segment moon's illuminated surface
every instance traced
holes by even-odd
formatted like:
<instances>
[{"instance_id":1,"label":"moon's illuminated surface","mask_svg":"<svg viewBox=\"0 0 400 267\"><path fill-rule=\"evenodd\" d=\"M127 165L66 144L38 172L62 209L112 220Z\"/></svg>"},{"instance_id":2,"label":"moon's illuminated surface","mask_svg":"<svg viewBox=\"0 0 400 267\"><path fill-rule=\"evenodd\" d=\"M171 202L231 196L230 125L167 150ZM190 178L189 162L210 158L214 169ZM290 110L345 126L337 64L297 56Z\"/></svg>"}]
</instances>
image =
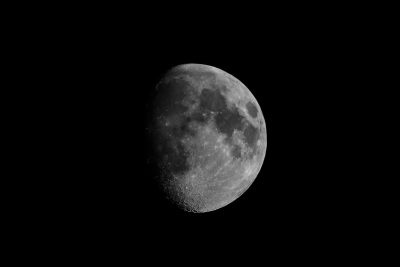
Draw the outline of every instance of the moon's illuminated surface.
<instances>
[{"instance_id":1,"label":"moon's illuminated surface","mask_svg":"<svg viewBox=\"0 0 400 267\"><path fill-rule=\"evenodd\" d=\"M159 173L158 180L168 198L179 207L185 210L195 212L206 212L215 210L225 206L232 202L247 190L257 176L264 161L267 144L267 137L264 117L257 101L248 88L236 78L222 70L211 66L198 64L186 64L177 66L170 70L157 85L157 95L154 101L154 105L151 129Z\"/></svg>"}]
</instances>

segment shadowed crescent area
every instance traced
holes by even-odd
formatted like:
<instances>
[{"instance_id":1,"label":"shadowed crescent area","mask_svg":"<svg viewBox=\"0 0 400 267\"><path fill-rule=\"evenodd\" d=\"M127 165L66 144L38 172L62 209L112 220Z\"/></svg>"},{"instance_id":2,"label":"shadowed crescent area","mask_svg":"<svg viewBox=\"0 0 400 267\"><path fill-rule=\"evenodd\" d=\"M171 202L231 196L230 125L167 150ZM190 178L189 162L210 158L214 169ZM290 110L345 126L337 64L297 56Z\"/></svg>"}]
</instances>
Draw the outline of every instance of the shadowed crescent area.
<instances>
[{"instance_id":1,"label":"shadowed crescent area","mask_svg":"<svg viewBox=\"0 0 400 267\"><path fill-rule=\"evenodd\" d=\"M175 67L168 71L157 85L156 90L156 96L153 102L153 114L150 125L154 153L153 157L158 169L157 181L166 197L178 207L191 212L207 212L219 209L231 203L245 192L250 186L258 174L264 161L267 144L267 137L264 117L258 102L247 87L233 76L220 69L211 66L199 64L183 64Z\"/></svg>"}]
</instances>

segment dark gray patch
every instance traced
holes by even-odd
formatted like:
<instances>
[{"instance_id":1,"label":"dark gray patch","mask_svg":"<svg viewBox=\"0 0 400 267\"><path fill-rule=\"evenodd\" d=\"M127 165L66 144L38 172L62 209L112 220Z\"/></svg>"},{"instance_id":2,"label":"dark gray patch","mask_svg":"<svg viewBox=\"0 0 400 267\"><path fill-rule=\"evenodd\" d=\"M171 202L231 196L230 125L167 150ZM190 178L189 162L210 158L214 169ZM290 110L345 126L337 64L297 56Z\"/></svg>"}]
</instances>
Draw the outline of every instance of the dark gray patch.
<instances>
[{"instance_id":1,"label":"dark gray patch","mask_svg":"<svg viewBox=\"0 0 400 267\"><path fill-rule=\"evenodd\" d=\"M212 111L215 112L219 112L226 109L226 102L225 98L221 93L219 90L214 90L206 88L205 88L201 91L200 98L200 104L199 109L203 111L208 112Z\"/></svg>"},{"instance_id":2,"label":"dark gray patch","mask_svg":"<svg viewBox=\"0 0 400 267\"><path fill-rule=\"evenodd\" d=\"M190 127L190 123L192 122L192 119L186 116L182 118L181 122L172 128L172 132L174 137L177 138L183 138L183 137L188 135L193 136L195 136L196 132Z\"/></svg>"},{"instance_id":3,"label":"dark gray patch","mask_svg":"<svg viewBox=\"0 0 400 267\"><path fill-rule=\"evenodd\" d=\"M257 108L252 102L248 102L246 105L247 110L250 116L254 118L256 118L258 113L258 109Z\"/></svg>"},{"instance_id":4,"label":"dark gray patch","mask_svg":"<svg viewBox=\"0 0 400 267\"><path fill-rule=\"evenodd\" d=\"M258 140L260 134L258 129L250 124L248 124L246 128L244 130L244 134L245 140L249 147L253 149L255 149L256 144Z\"/></svg>"},{"instance_id":5,"label":"dark gray patch","mask_svg":"<svg viewBox=\"0 0 400 267\"><path fill-rule=\"evenodd\" d=\"M207 112L202 112L198 111L193 113L192 118L193 120L199 123L205 123L210 119L211 115L211 114Z\"/></svg>"},{"instance_id":6,"label":"dark gray patch","mask_svg":"<svg viewBox=\"0 0 400 267\"><path fill-rule=\"evenodd\" d=\"M245 118L241 114L236 106L228 107L227 100L222 94L220 89L213 89L203 88L199 97L199 101L200 101L198 110L193 114L192 118L198 122L207 122L211 118L211 114L215 112L215 123L217 130L221 133L226 135L228 143L232 141L232 135L235 129L239 131L243 130L245 127Z\"/></svg>"},{"instance_id":7,"label":"dark gray patch","mask_svg":"<svg viewBox=\"0 0 400 267\"><path fill-rule=\"evenodd\" d=\"M243 120L244 122L244 119L236 107L231 110L229 109L225 109L216 115L215 120L217 129L222 133L226 134L228 138L232 138L231 137L235 129L239 130L243 129L244 125Z\"/></svg>"},{"instance_id":8,"label":"dark gray patch","mask_svg":"<svg viewBox=\"0 0 400 267\"><path fill-rule=\"evenodd\" d=\"M193 114L192 118L199 122L206 122L211 118L211 114L215 112L215 121L217 130L222 133L227 135L228 139L231 138L233 131L236 129L240 130L243 129L243 122L244 118L236 107L228 108L227 102L225 97L221 93L221 91L217 89L215 90L204 88L201 93L199 97L200 102L198 110Z\"/></svg>"},{"instance_id":9,"label":"dark gray patch","mask_svg":"<svg viewBox=\"0 0 400 267\"><path fill-rule=\"evenodd\" d=\"M234 146L231 151L232 156L235 158L240 158L241 156L241 147L238 145L234 145Z\"/></svg>"},{"instance_id":10,"label":"dark gray patch","mask_svg":"<svg viewBox=\"0 0 400 267\"><path fill-rule=\"evenodd\" d=\"M183 106L183 101L187 95L188 89L190 85L187 81L180 79L172 79L171 81L165 82L160 83L157 87L158 91L155 101L155 108L159 114L179 114L183 113L189 109L184 104Z\"/></svg>"}]
</instances>

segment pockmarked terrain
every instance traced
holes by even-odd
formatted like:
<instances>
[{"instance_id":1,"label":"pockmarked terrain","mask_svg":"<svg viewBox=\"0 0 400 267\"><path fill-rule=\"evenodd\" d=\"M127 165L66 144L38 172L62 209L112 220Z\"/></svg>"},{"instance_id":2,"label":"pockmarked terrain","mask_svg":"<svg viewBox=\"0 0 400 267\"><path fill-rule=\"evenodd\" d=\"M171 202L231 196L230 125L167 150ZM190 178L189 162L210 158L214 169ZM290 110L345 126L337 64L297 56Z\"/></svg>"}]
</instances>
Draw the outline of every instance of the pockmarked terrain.
<instances>
[{"instance_id":1,"label":"pockmarked terrain","mask_svg":"<svg viewBox=\"0 0 400 267\"><path fill-rule=\"evenodd\" d=\"M169 71L157 85L152 120L149 128L151 132L155 158L159 169L158 181L168 199L184 210L195 212L207 212L221 208L232 202L247 190L259 173L265 157L267 142L267 138L265 121L259 105L255 98L246 86L233 76L217 68L211 66L198 64L188 64L177 66Z\"/></svg>"}]
</instances>

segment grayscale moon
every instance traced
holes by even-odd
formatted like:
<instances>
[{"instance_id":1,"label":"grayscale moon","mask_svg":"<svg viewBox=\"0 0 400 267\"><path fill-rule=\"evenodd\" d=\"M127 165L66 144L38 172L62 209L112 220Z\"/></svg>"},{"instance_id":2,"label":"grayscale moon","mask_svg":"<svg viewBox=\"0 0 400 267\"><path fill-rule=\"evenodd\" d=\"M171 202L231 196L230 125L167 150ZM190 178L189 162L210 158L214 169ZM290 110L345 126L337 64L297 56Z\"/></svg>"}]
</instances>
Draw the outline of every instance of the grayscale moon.
<instances>
[{"instance_id":1,"label":"grayscale moon","mask_svg":"<svg viewBox=\"0 0 400 267\"><path fill-rule=\"evenodd\" d=\"M152 134L152 141L159 174L157 180L167 198L178 207L190 212L207 212L219 209L231 203L245 192L256 178L263 164L267 145L267 137L265 120L259 104L248 88L240 81L233 76L222 70L211 66L199 64L187 64L177 66L168 71L157 85L152 118L149 128Z\"/></svg>"}]
</instances>

